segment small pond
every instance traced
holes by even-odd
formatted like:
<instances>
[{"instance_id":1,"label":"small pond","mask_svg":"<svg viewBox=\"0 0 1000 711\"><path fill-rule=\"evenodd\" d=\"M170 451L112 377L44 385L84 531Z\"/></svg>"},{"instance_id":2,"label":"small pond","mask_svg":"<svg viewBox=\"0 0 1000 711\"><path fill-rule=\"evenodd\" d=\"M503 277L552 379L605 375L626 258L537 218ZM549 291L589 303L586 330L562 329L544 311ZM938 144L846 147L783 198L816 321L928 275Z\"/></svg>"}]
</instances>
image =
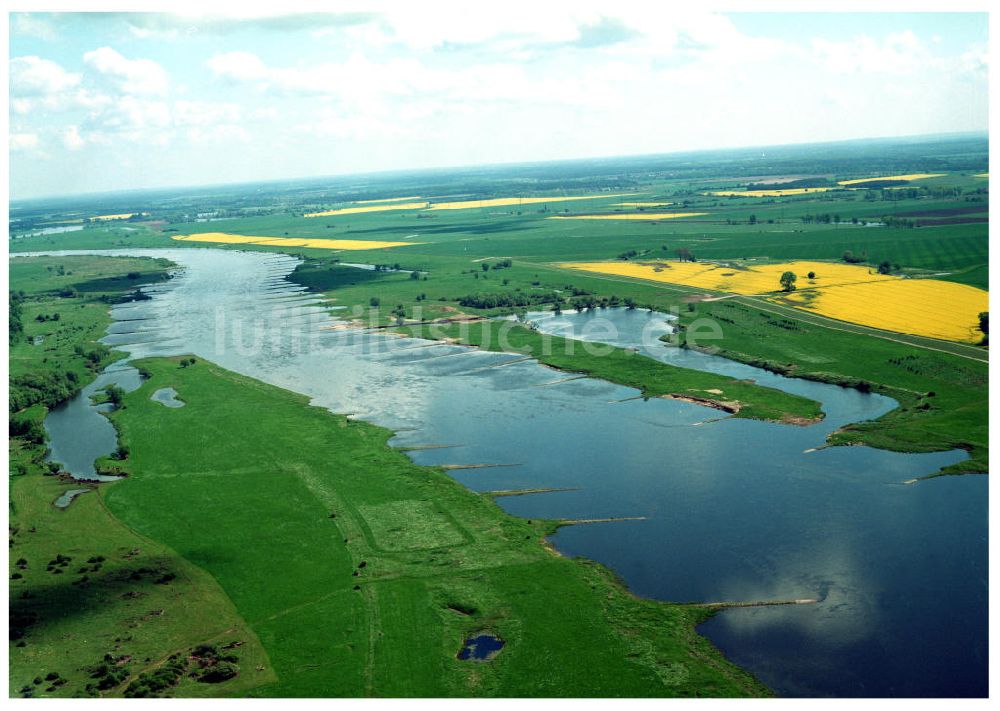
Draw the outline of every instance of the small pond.
<instances>
[{"instance_id":1,"label":"small pond","mask_svg":"<svg viewBox=\"0 0 1000 711\"><path fill-rule=\"evenodd\" d=\"M77 496L79 496L92 490L84 488L85 489L71 489L66 491L54 501L54 506L61 509L67 508Z\"/></svg>"},{"instance_id":2,"label":"small pond","mask_svg":"<svg viewBox=\"0 0 1000 711\"><path fill-rule=\"evenodd\" d=\"M160 403L169 408L179 408L184 407L185 403L177 398L178 393L173 387L166 387L159 389L152 393L150 399Z\"/></svg>"},{"instance_id":3,"label":"small pond","mask_svg":"<svg viewBox=\"0 0 1000 711\"><path fill-rule=\"evenodd\" d=\"M463 647L456 657L460 660L481 661L489 661L493 659L505 645L505 642L494 634L487 632L480 632L466 639Z\"/></svg>"}]
</instances>

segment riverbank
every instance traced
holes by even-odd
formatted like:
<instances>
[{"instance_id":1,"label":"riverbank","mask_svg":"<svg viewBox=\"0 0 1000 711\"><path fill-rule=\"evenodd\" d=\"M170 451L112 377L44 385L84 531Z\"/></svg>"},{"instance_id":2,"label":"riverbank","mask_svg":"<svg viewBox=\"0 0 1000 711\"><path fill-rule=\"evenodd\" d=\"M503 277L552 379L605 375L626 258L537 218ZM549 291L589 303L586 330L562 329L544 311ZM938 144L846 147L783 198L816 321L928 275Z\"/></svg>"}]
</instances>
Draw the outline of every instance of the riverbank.
<instances>
[{"instance_id":1,"label":"riverbank","mask_svg":"<svg viewBox=\"0 0 1000 711\"><path fill-rule=\"evenodd\" d=\"M112 322L109 312L110 305L124 299L133 298L140 287L166 281L170 264L167 260L133 257L60 256L10 259L9 269L11 297L10 321L10 392L9 411L14 414L38 403L50 408L70 398L116 357L111 350L99 342Z\"/></svg>"},{"instance_id":2,"label":"riverbank","mask_svg":"<svg viewBox=\"0 0 1000 711\"><path fill-rule=\"evenodd\" d=\"M807 322L790 322L748 304L728 300L696 303L692 310L681 312L679 318L684 326L700 319L710 318L721 325L725 334L714 354L781 374L884 394L900 402L898 407L874 420L849 424L829 436L830 445L861 444L897 452L936 452L962 448L969 452L969 458L940 470L939 474L987 473L989 469L988 424L988 364L950 354L910 348L905 345L827 328Z\"/></svg>"},{"instance_id":3,"label":"riverbank","mask_svg":"<svg viewBox=\"0 0 1000 711\"><path fill-rule=\"evenodd\" d=\"M543 543L558 522L520 519L504 513L490 498L467 490L438 467L421 467L387 445L390 431L309 406L306 398L230 372L203 361L183 369L176 358L140 361L151 378L125 398L126 408L112 414L129 449L130 478L103 489L108 508L131 527L165 544L215 577L259 636L279 678L254 692L263 696L702 696L766 695L766 689L722 657L695 629L707 611L635 598L601 565L552 555ZM488 664L471 664L456 658L464 638L484 629L506 641L503 650ZM152 391L171 386L187 404L172 410L150 399Z\"/></svg>"}]
</instances>

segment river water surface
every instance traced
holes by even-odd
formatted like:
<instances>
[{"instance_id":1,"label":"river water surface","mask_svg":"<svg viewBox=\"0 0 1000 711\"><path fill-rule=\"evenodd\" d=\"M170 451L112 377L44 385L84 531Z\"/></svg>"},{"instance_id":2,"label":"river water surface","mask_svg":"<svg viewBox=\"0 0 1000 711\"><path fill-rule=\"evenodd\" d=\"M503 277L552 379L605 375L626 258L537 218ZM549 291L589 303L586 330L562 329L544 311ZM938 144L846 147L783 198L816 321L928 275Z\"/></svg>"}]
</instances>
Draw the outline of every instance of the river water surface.
<instances>
[{"instance_id":1,"label":"river water surface","mask_svg":"<svg viewBox=\"0 0 1000 711\"><path fill-rule=\"evenodd\" d=\"M588 378L573 378L521 357L349 328L315 295L287 281L298 260L285 255L206 249L120 250L96 253L167 257L183 268L170 283L147 288L154 299L115 306L107 343L136 357L195 354L232 370L310 396L316 404L396 430L393 445L420 448L409 453L420 464L505 465L452 471L456 479L476 491L552 487L572 490L497 499L506 510L519 516L561 518L645 517L641 520L564 527L552 541L562 553L595 559L613 568L637 594L665 600L701 602L820 598L819 604L725 610L700 628L733 660L782 695L837 696L981 696L987 694L987 476L943 477L908 486L901 483L965 458L965 453L901 454L860 447L815 449L837 426L880 416L895 406L890 398L789 378L715 357L667 347L654 338L669 330L664 314L623 310L530 316L542 331L631 346L664 362L753 380L822 401L826 419L807 428L722 417L720 412L684 402L638 398L636 390ZM56 450L60 432L47 423Z\"/></svg>"}]
</instances>

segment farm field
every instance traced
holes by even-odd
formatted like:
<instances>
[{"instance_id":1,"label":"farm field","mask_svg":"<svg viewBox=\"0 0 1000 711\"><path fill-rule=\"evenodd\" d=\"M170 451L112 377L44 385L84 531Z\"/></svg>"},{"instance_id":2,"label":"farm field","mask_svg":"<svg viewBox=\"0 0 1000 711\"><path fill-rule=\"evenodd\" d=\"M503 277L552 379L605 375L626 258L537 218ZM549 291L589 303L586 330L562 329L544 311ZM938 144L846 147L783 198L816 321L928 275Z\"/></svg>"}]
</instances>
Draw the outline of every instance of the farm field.
<instances>
[{"instance_id":1,"label":"farm field","mask_svg":"<svg viewBox=\"0 0 1000 711\"><path fill-rule=\"evenodd\" d=\"M229 244L256 245L282 247L306 247L323 249L352 250L383 249L391 247L407 246L413 243L401 242L386 242L375 240L302 239L256 236L249 236L220 233L203 233L185 236L173 236L173 240L188 242L207 242L217 244Z\"/></svg>"},{"instance_id":2,"label":"farm field","mask_svg":"<svg viewBox=\"0 0 1000 711\"><path fill-rule=\"evenodd\" d=\"M387 204L393 201L372 201L376 203L387 203L368 205L361 207L350 207L337 209L304 214L303 217L309 218L345 215L396 210L408 210L424 208L429 204L425 202L398 204Z\"/></svg>"},{"instance_id":3,"label":"farm field","mask_svg":"<svg viewBox=\"0 0 1000 711\"><path fill-rule=\"evenodd\" d=\"M877 272L868 267L822 262L794 262L763 264L691 262L566 263L560 266L572 269L669 283L721 292L749 295L769 295L781 303L836 319L891 331L976 344L983 339L978 316L989 309L987 292L970 286L931 279L907 279ZM788 271L805 278L795 282L795 290L790 293L781 293L780 275Z\"/></svg>"},{"instance_id":4,"label":"farm field","mask_svg":"<svg viewBox=\"0 0 1000 711\"><path fill-rule=\"evenodd\" d=\"M880 177L864 178L838 181L838 184L844 186L862 185L868 183L885 180L890 181L904 181L908 182L930 178L943 177L945 174L937 173L914 173L916 174L896 175Z\"/></svg>"}]
</instances>

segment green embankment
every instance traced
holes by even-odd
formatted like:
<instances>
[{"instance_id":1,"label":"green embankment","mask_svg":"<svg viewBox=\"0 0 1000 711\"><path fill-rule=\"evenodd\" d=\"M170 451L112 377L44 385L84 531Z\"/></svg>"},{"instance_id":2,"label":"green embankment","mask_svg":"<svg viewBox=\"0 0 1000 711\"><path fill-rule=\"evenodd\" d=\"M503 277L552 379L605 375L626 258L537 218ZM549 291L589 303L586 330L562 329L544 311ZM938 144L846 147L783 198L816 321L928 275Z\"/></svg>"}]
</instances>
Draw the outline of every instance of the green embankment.
<instances>
[{"instance_id":1,"label":"green embankment","mask_svg":"<svg viewBox=\"0 0 1000 711\"><path fill-rule=\"evenodd\" d=\"M546 335L509 321L481 321L469 323L436 324L432 326L406 326L396 329L418 337L448 339L493 351L514 351L536 358L542 363L563 371L581 373L612 382L639 389L645 397L670 397L696 400L710 406L733 412L739 417L804 424L815 422L822 418L820 404L810 399L725 376L668 365L626 349Z\"/></svg>"},{"instance_id":2,"label":"green embankment","mask_svg":"<svg viewBox=\"0 0 1000 711\"><path fill-rule=\"evenodd\" d=\"M389 431L309 406L307 398L230 373L204 361L182 369L176 359L141 361L152 377L113 416L129 449L132 477L103 489L108 508L128 526L168 546L217 580L265 647L279 681L256 690L259 695L328 696L723 696L767 693L748 675L730 665L693 629L705 611L633 598L602 566L557 556L542 543L555 523L510 517L490 500L461 486L439 469L418 466L386 444ZM507 642L502 652L488 665L456 659L465 634L490 630ZM172 410L148 399L155 388L175 387L186 407Z\"/></svg>"}]
</instances>

